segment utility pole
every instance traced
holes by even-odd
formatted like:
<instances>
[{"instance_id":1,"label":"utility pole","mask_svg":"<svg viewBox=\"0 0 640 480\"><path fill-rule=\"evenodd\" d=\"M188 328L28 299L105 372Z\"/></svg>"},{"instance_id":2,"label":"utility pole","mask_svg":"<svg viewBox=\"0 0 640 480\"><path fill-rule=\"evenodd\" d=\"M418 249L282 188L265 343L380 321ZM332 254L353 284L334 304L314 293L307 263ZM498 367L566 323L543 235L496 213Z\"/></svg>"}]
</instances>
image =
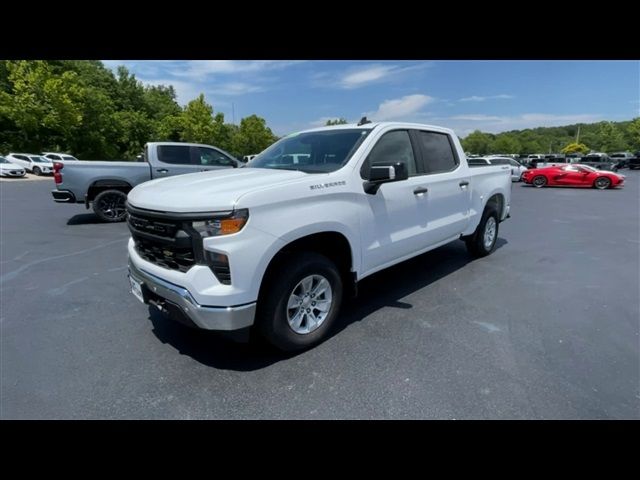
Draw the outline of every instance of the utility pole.
<instances>
[{"instance_id":1,"label":"utility pole","mask_svg":"<svg viewBox=\"0 0 640 480\"><path fill-rule=\"evenodd\" d=\"M232 101L232 122L235 126L235 113L234 104Z\"/></svg>"},{"instance_id":2,"label":"utility pole","mask_svg":"<svg viewBox=\"0 0 640 480\"><path fill-rule=\"evenodd\" d=\"M580 126L579 124L576 138L576 143L579 143L580 127Z\"/></svg>"}]
</instances>

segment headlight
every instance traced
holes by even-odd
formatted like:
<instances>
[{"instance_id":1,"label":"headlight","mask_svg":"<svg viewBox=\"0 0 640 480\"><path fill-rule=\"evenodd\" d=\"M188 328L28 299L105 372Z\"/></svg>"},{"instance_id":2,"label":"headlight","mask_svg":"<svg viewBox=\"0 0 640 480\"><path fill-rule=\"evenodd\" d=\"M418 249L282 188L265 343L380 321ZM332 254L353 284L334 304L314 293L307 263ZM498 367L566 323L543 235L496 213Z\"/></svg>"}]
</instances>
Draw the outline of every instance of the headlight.
<instances>
[{"instance_id":1,"label":"headlight","mask_svg":"<svg viewBox=\"0 0 640 480\"><path fill-rule=\"evenodd\" d=\"M239 232L244 226L248 220L249 214L248 209L239 209L241 210L236 210L230 215L218 217L215 217L209 220L199 221L192 222L192 226L199 234L203 238L215 236L221 236Z\"/></svg>"}]
</instances>

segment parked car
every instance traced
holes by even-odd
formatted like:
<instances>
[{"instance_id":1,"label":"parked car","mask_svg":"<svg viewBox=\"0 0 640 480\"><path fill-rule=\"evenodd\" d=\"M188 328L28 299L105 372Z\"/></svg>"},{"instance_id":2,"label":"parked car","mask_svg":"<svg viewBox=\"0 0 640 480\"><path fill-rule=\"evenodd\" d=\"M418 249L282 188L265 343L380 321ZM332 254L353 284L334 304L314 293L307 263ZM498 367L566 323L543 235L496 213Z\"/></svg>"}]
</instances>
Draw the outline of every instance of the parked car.
<instances>
[{"instance_id":1,"label":"parked car","mask_svg":"<svg viewBox=\"0 0 640 480\"><path fill-rule=\"evenodd\" d=\"M628 162L629 169L635 170L636 169L640 169L640 151L636 151L635 154L633 158L629 159L629 164Z\"/></svg>"},{"instance_id":2,"label":"parked car","mask_svg":"<svg viewBox=\"0 0 640 480\"><path fill-rule=\"evenodd\" d=\"M0 157L0 177L24 177L26 173L23 167L14 163L12 163L4 157Z\"/></svg>"},{"instance_id":3,"label":"parked car","mask_svg":"<svg viewBox=\"0 0 640 480\"><path fill-rule=\"evenodd\" d=\"M521 181L521 175L528 169L514 159L505 157L489 156L490 157L470 158L467 159L469 166L494 165L501 165L508 166L511 171L511 177L512 181Z\"/></svg>"},{"instance_id":4,"label":"parked car","mask_svg":"<svg viewBox=\"0 0 640 480\"><path fill-rule=\"evenodd\" d=\"M617 162L617 169L624 168L628 168L630 159L634 158L633 154L629 152L615 152L608 155L611 160Z\"/></svg>"},{"instance_id":5,"label":"parked car","mask_svg":"<svg viewBox=\"0 0 640 480\"><path fill-rule=\"evenodd\" d=\"M10 162L19 165L27 171L39 176L53 173L53 165L49 160L38 155L18 153L9 153L6 157Z\"/></svg>"},{"instance_id":6,"label":"parked car","mask_svg":"<svg viewBox=\"0 0 640 480\"><path fill-rule=\"evenodd\" d=\"M67 163L55 162L55 177L56 189L51 192L54 200L59 203L84 203L87 209L93 202L93 211L104 222L116 222L125 220L125 205L127 194L134 186L152 179L197 172L228 168L234 168L244 165L225 151L208 145L170 142L153 142L145 145L143 162L83 161L75 161Z\"/></svg>"},{"instance_id":7,"label":"parked car","mask_svg":"<svg viewBox=\"0 0 640 480\"><path fill-rule=\"evenodd\" d=\"M619 170L617 166L618 162L610 159L606 153L591 153L583 157L579 164L590 166L602 170L615 171Z\"/></svg>"},{"instance_id":8,"label":"parked car","mask_svg":"<svg viewBox=\"0 0 640 480\"><path fill-rule=\"evenodd\" d=\"M527 156L527 163L529 168L536 168L536 167L538 161L543 161L546 155L542 154L531 154Z\"/></svg>"},{"instance_id":9,"label":"parked car","mask_svg":"<svg viewBox=\"0 0 640 480\"><path fill-rule=\"evenodd\" d=\"M451 129L408 123L361 123L357 126L349 125L318 128L282 138L252 160L246 168L189 175L145 183L130 190L127 205L131 238L128 245L130 290L141 301L168 313L172 318L202 329L236 331L253 327L277 348L298 351L321 342L326 336L346 294L354 293L357 282L373 273L457 239L463 239L472 255L487 256L495 249L499 223L509 217L511 192L510 171L501 167L469 168L458 138ZM283 162L283 157L301 153L309 154L309 161L298 165Z\"/></svg>"},{"instance_id":10,"label":"parked car","mask_svg":"<svg viewBox=\"0 0 640 480\"><path fill-rule=\"evenodd\" d=\"M619 174L607 171L598 170L590 166L581 164L569 164L571 165L558 166L527 170L523 175L523 181L536 187L553 186L591 187L599 189L604 189L622 186L624 182L625 177Z\"/></svg>"},{"instance_id":11,"label":"parked car","mask_svg":"<svg viewBox=\"0 0 640 480\"><path fill-rule=\"evenodd\" d=\"M584 156L584 154L578 152L574 153L566 154L567 163L580 163Z\"/></svg>"},{"instance_id":12,"label":"parked car","mask_svg":"<svg viewBox=\"0 0 640 480\"><path fill-rule=\"evenodd\" d=\"M553 166L559 166L564 165L571 162L565 155L557 154L549 154L544 156L544 158L535 162L535 168L543 168Z\"/></svg>"},{"instance_id":13,"label":"parked car","mask_svg":"<svg viewBox=\"0 0 640 480\"><path fill-rule=\"evenodd\" d=\"M71 155L65 153L53 152L43 152L42 155L52 161L58 161L63 163L67 161L79 161L77 158Z\"/></svg>"}]
</instances>

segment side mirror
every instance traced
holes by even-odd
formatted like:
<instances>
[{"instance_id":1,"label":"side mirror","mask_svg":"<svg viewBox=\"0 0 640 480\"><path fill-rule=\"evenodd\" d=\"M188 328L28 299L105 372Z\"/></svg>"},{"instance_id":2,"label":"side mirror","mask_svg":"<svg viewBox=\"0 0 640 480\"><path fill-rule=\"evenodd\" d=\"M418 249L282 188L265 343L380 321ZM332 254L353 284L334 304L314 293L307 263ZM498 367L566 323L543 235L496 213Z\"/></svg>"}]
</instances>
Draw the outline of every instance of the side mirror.
<instances>
[{"instance_id":1,"label":"side mirror","mask_svg":"<svg viewBox=\"0 0 640 480\"><path fill-rule=\"evenodd\" d=\"M372 195L376 194L381 185L385 183L395 182L405 180L409 177L404 163L400 162L396 162L391 164L374 164L370 167L369 176L369 180L364 182L363 186L365 192Z\"/></svg>"}]
</instances>

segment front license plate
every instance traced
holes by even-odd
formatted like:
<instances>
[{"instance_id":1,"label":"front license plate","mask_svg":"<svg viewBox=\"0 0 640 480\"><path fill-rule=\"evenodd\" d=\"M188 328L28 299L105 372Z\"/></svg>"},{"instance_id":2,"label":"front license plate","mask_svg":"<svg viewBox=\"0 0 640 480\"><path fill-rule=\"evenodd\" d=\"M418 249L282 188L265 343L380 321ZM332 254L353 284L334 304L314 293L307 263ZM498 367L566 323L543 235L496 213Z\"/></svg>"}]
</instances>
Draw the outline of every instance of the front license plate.
<instances>
[{"instance_id":1,"label":"front license plate","mask_svg":"<svg viewBox=\"0 0 640 480\"><path fill-rule=\"evenodd\" d=\"M130 278L131 288L131 293L135 296L143 303L144 303L144 296L143 296L141 284L132 277L130 275L129 280Z\"/></svg>"}]
</instances>

